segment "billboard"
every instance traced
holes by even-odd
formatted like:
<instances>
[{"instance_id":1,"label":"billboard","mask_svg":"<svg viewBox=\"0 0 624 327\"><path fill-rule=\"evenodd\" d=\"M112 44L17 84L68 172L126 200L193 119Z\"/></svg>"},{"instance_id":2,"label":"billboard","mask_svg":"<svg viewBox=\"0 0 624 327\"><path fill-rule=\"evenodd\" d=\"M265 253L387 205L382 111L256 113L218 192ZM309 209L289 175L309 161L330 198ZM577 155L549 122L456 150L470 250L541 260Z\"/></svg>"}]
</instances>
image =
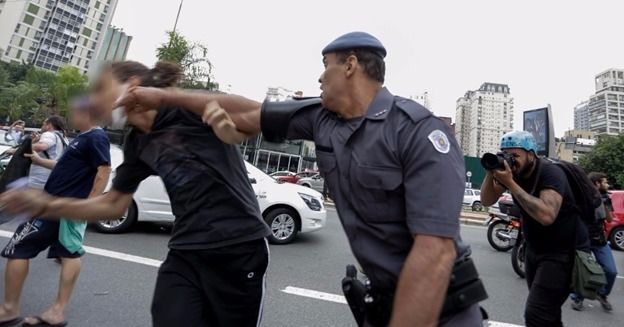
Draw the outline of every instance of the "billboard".
<instances>
[{"instance_id":1,"label":"billboard","mask_svg":"<svg viewBox=\"0 0 624 327\"><path fill-rule=\"evenodd\" d=\"M527 111L524 112L523 121L523 130L532 133L537 142L538 150L538 155L552 157L555 153L555 149L554 130L550 106L546 107Z\"/></svg>"}]
</instances>

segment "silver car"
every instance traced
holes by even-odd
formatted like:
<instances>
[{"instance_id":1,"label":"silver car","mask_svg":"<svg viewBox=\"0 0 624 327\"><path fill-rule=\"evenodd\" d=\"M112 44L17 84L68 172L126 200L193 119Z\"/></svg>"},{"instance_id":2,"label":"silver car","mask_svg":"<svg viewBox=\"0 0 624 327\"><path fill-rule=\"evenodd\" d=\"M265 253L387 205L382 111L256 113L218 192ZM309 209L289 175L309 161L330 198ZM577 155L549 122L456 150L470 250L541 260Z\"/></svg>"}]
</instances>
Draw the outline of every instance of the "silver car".
<instances>
[{"instance_id":1,"label":"silver car","mask_svg":"<svg viewBox=\"0 0 624 327\"><path fill-rule=\"evenodd\" d=\"M319 192L323 193L324 183L324 179L318 174L312 175L314 176L298 179L300 180L296 183L305 187L311 188Z\"/></svg>"}]
</instances>

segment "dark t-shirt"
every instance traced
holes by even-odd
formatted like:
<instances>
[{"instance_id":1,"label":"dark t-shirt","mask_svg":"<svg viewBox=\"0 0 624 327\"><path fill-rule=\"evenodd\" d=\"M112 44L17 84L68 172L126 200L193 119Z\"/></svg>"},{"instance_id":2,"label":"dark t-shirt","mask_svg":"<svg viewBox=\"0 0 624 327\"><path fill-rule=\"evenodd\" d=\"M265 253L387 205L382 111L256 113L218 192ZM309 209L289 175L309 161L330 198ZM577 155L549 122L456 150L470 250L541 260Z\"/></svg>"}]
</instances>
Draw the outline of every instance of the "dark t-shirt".
<instances>
[{"instance_id":1,"label":"dark t-shirt","mask_svg":"<svg viewBox=\"0 0 624 327\"><path fill-rule=\"evenodd\" d=\"M44 187L45 191L51 195L67 197L86 198L91 191L98 167L110 165L110 145L108 137L104 131L100 128L94 128L90 130L80 134L73 140L69 144L52 171Z\"/></svg>"},{"instance_id":2,"label":"dark t-shirt","mask_svg":"<svg viewBox=\"0 0 624 327\"><path fill-rule=\"evenodd\" d=\"M530 193L535 184L535 190L532 195L539 197L541 191L549 189L553 190L560 194L563 198L560 210L553 224L549 226L544 226L528 215L528 214L516 199L513 201L518 204L522 212L523 220L523 232L529 247L536 253L569 253L577 248L577 244L584 244L587 240L587 232L586 228L577 228L577 225L580 221L580 215L578 209L574 206L575 200L574 195L570 187L565 173L562 168L547 162L541 161L539 164L532 177L520 182L519 185L526 191Z\"/></svg>"},{"instance_id":3,"label":"dark t-shirt","mask_svg":"<svg viewBox=\"0 0 624 327\"><path fill-rule=\"evenodd\" d=\"M172 210L176 218L171 239L169 243L170 248L188 250L216 248L258 239L265 237L270 233L262 219L255 195L248 178L247 172L237 146L224 144L216 137L211 128L202 123L199 117L184 110L173 108L164 108L159 111L155 119L150 133L144 134L135 129L129 133L124 146L124 162L116 170L116 176L113 182L113 188L121 192L130 193L135 192L141 181L151 175L158 175L162 178L171 202Z\"/></svg>"}]
</instances>

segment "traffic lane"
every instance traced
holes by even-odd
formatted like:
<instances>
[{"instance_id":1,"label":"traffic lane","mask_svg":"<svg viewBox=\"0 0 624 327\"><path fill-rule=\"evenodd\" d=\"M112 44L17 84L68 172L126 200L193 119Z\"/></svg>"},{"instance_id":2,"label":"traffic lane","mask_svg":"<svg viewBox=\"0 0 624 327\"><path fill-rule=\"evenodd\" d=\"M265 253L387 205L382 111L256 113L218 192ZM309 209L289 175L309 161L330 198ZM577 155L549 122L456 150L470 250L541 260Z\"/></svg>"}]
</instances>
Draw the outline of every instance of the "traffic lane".
<instances>
[{"instance_id":1,"label":"traffic lane","mask_svg":"<svg viewBox=\"0 0 624 327\"><path fill-rule=\"evenodd\" d=\"M511 264L510 252L499 252L494 250L486 240L486 228L470 226L462 226L462 236L465 242L470 244L473 252L472 256L490 297L483 304L493 321L500 321L522 325L524 321L524 308L528 292L526 280L518 277L512 269ZM563 305L563 321L565 326L580 326L604 327L621 325L624 320L624 280L618 277L610 298L615 310L611 313L605 313L597 301L585 301L586 311L578 312L571 309L569 300ZM624 270L624 253L614 251L614 255L621 277Z\"/></svg>"},{"instance_id":2,"label":"traffic lane","mask_svg":"<svg viewBox=\"0 0 624 327\"><path fill-rule=\"evenodd\" d=\"M151 326L150 306L157 273L156 268L93 255L86 255L83 259L82 271L67 309L66 316L70 326L131 326L135 327ZM48 308L54 300L57 294L60 265L40 254L40 257L31 261L29 274L22 295L22 316L38 315ZM0 291L4 293L4 283L0 283ZM5 265L6 260L2 259L0 264ZM1 275L4 277L4 269Z\"/></svg>"}]
</instances>

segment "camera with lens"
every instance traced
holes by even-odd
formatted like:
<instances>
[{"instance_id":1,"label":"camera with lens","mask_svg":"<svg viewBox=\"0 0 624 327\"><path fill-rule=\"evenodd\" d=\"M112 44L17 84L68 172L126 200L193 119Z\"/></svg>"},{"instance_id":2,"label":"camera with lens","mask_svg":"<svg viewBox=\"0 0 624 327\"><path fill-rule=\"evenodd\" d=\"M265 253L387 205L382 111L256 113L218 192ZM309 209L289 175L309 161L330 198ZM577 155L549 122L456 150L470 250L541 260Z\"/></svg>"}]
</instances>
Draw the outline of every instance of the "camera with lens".
<instances>
[{"instance_id":1,"label":"camera with lens","mask_svg":"<svg viewBox=\"0 0 624 327\"><path fill-rule=\"evenodd\" d=\"M505 168L504 162L506 161L511 168L515 163L514 157L510 154L502 152L496 154L490 153L485 153L481 159L481 163L483 167L487 170L504 170Z\"/></svg>"}]
</instances>

